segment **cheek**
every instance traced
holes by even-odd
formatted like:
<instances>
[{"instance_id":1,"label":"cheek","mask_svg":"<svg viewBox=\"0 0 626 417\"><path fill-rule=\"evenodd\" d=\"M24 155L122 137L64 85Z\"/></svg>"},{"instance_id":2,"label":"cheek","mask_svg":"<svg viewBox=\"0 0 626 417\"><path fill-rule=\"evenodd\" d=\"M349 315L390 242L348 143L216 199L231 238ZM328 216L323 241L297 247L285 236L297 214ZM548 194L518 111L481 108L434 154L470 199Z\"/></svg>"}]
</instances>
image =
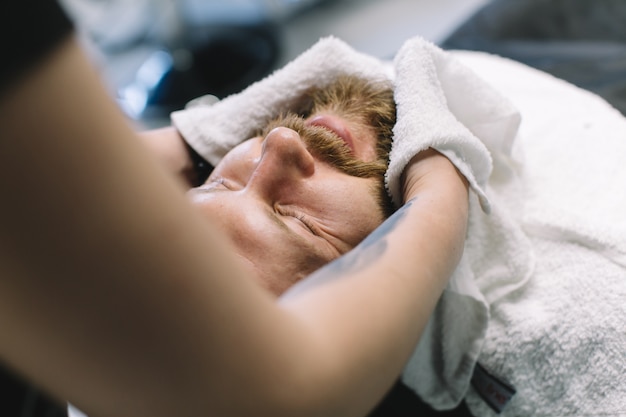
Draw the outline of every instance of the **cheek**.
<instances>
[{"instance_id":1,"label":"cheek","mask_svg":"<svg viewBox=\"0 0 626 417\"><path fill-rule=\"evenodd\" d=\"M248 235L244 238L233 241L233 249L243 260L251 271L251 275L258 284L276 296L280 295L306 275L306 268L302 263L303 256L292 246L282 245L282 241L274 239L268 238L261 241L253 239Z\"/></svg>"},{"instance_id":2,"label":"cheek","mask_svg":"<svg viewBox=\"0 0 626 417\"><path fill-rule=\"evenodd\" d=\"M189 191L188 197L192 205L201 215L204 218L213 225L229 240L233 243L240 239L245 234L241 231L242 223L241 214L237 209L237 205L226 195L227 191L207 192L200 189Z\"/></svg>"},{"instance_id":3,"label":"cheek","mask_svg":"<svg viewBox=\"0 0 626 417\"><path fill-rule=\"evenodd\" d=\"M264 265L259 265L259 268L255 268L254 275L255 279L259 285L267 290L275 296L280 296L292 286L305 276L296 271L287 271L285 268L277 269L276 264L268 264Z\"/></svg>"},{"instance_id":4,"label":"cheek","mask_svg":"<svg viewBox=\"0 0 626 417\"><path fill-rule=\"evenodd\" d=\"M217 225L222 216L220 214L226 211L227 207L220 200L213 197L212 195L208 194L200 189L192 189L186 194L193 207L205 218Z\"/></svg>"},{"instance_id":5,"label":"cheek","mask_svg":"<svg viewBox=\"0 0 626 417\"><path fill-rule=\"evenodd\" d=\"M296 244L289 242L272 227L262 213L257 213L254 209L230 195L217 193L205 195L200 191L192 191L188 194L192 203L206 219L215 225L219 231L224 234L241 263L249 272L250 276L262 287L277 296L281 294L305 276L307 272L306 252Z\"/></svg>"},{"instance_id":6,"label":"cheek","mask_svg":"<svg viewBox=\"0 0 626 417\"><path fill-rule=\"evenodd\" d=\"M347 226L350 230L351 239L354 247L359 243L379 226L383 220L382 216L378 215L378 209L374 212L371 210L363 210L365 211L354 210L347 222Z\"/></svg>"},{"instance_id":7,"label":"cheek","mask_svg":"<svg viewBox=\"0 0 626 417\"><path fill-rule=\"evenodd\" d=\"M356 245L384 221L384 217L381 213L381 210L376 200L371 194L368 189L360 193L354 194L348 194L349 198L344 199L339 203L341 207L346 236L350 242Z\"/></svg>"}]
</instances>

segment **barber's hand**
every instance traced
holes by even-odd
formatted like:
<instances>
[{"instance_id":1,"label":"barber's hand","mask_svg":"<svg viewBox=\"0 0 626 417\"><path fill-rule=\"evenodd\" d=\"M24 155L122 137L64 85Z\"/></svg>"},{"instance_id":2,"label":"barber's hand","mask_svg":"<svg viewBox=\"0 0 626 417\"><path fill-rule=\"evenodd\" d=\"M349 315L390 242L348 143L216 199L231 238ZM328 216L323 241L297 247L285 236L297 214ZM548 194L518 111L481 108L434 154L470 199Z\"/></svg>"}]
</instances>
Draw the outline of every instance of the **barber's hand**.
<instances>
[{"instance_id":1,"label":"barber's hand","mask_svg":"<svg viewBox=\"0 0 626 417\"><path fill-rule=\"evenodd\" d=\"M157 158L162 165L167 170L183 181L184 185L188 187L194 186L197 181L193 163L188 147L184 140L176 128L172 127L165 127L163 128L141 132L139 135L142 141Z\"/></svg>"},{"instance_id":2,"label":"barber's hand","mask_svg":"<svg viewBox=\"0 0 626 417\"><path fill-rule=\"evenodd\" d=\"M468 183L466 179L447 158L432 148L429 148L414 156L407 165L401 177L403 197L404 203L417 196L422 191L431 187L444 187L452 193L458 194L460 198L467 199L468 187Z\"/></svg>"}]
</instances>

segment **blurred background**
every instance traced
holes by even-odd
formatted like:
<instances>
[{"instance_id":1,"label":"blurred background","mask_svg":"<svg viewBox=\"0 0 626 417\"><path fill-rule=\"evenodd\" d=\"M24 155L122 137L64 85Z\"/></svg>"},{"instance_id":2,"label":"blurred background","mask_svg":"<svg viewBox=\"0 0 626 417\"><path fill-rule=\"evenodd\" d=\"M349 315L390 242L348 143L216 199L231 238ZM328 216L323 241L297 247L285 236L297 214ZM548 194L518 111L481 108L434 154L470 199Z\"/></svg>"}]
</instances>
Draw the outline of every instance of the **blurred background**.
<instances>
[{"instance_id":1,"label":"blurred background","mask_svg":"<svg viewBox=\"0 0 626 417\"><path fill-rule=\"evenodd\" d=\"M239 91L293 59L323 36L336 35L358 50L380 58L391 58L406 39L419 35L445 48L481 50L512 58L553 74L601 95L625 114L626 112L626 1L620 0L223 0L60 0L78 24L85 46L124 112L141 128L151 128L169 124L169 113L184 106L191 99L206 94L221 98Z\"/></svg>"},{"instance_id":2,"label":"blurred background","mask_svg":"<svg viewBox=\"0 0 626 417\"><path fill-rule=\"evenodd\" d=\"M60 0L77 24L84 47L100 71L113 96L127 115L141 129L169 125L169 112L183 107L187 101L202 95L211 95L220 98L239 91L293 59L323 36L335 35L361 51L383 59L391 59L406 39L419 35L447 49L481 50L511 58L552 74L598 94L626 115L626 0ZM418 415L436 417L470 417L464 402L457 409L444 412L434 412L399 381L379 406L368 417L406 417ZM3 407L18 407L13 415L45 415L51 417L64 415L64 408L49 408L49 401L27 385L6 376L0 367L0 387L3 391Z\"/></svg>"},{"instance_id":3,"label":"blurred background","mask_svg":"<svg viewBox=\"0 0 626 417\"><path fill-rule=\"evenodd\" d=\"M201 95L210 94L220 98L239 91L293 59L323 36L336 35L358 50L382 58L391 58L406 39L418 34L438 44L488 0L159 0L62 0L62 3L78 24L87 50L100 69L123 110L142 127L157 127L169 123L168 112L183 107L186 102Z\"/></svg>"}]
</instances>

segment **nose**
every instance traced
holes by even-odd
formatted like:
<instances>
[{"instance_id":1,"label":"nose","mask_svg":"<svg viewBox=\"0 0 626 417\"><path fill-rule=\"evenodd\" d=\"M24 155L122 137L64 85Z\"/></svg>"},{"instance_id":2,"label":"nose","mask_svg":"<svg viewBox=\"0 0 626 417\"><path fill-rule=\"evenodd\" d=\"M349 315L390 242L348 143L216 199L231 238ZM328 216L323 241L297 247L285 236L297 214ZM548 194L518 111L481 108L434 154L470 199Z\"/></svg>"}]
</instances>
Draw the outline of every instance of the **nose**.
<instances>
[{"instance_id":1,"label":"nose","mask_svg":"<svg viewBox=\"0 0 626 417\"><path fill-rule=\"evenodd\" d=\"M270 131L264 139L261 156L248 184L248 188L267 195L277 194L290 189L304 179L312 176L315 171L315 161L297 132L291 129L283 127L279 127Z\"/></svg>"}]
</instances>

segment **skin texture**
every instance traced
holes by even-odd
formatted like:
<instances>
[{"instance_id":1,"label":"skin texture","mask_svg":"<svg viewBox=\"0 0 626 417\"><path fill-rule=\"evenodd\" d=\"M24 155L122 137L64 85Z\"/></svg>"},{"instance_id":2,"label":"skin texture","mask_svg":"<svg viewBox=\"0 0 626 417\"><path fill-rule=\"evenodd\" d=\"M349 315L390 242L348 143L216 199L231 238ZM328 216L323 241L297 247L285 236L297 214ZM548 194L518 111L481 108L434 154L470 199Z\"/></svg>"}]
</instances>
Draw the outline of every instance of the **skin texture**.
<instances>
[{"instance_id":1,"label":"skin texture","mask_svg":"<svg viewBox=\"0 0 626 417\"><path fill-rule=\"evenodd\" d=\"M142 132L138 135L140 140L157 159L166 171L172 173L184 188L189 188L195 181L194 168L187 149L187 145L177 129L171 126L160 128Z\"/></svg>"},{"instance_id":2,"label":"skin texture","mask_svg":"<svg viewBox=\"0 0 626 417\"><path fill-rule=\"evenodd\" d=\"M0 207L0 359L60 400L68 400L92 416L244 416L249 415L294 416L360 416L370 410L397 379L462 252L467 219L467 184L451 163L436 152L427 151L414 158L406 171L405 201L412 200L365 244L296 285L278 300L259 287L231 253L222 233L192 207L180 186L142 146L111 99L75 40L67 41L0 99L0 193L8 197Z\"/></svg>"},{"instance_id":3,"label":"skin texture","mask_svg":"<svg viewBox=\"0 0 626 417\"><path fill-rule=\"evenodd\" d=\"M235 251L252 271L258 282L273 293L279 295L296 282L353 248L385 220L377 198L378 189L382 187L382 173L368 170L371 165L360 162L352 147L347 153L344 139L328 130L326 123L343 135L348 135L371 160L375 159L375 136L364 127L346 121L338 116L326 113L312 116L302 121L291 119L275 121L264 135L245 141L227 154L214 170L205 185L191 190L189 194L192 203L209 219L217 222L218 227L231 239ZM369 134L358 135L350 133L358 129ZM347 174L357 170L362 173L363 177Z\"/></svg>"},{"instance_id":4,"label":"skin texture","mask_svg":"<svg viewBox=\"0 0 626 417\"><path fill-rule=\"evenodd\" d=\"M295 108L300 114L288 113L271 120L258 136L236 147L223 158L204 185L193 189L188 193L192 202L208 220L215 221L230 239L236 253L262 286L278 296L296 282L353 248L392 212L392 207L383 185L390 145L391 129L395 121L395 107L391 85L341 75L325 89L312 89L305 93ZM190 179L190 166L184 142L174 129L146 133L146 142L166 167L184 179Z\"/></svg>"}]
</instances>

